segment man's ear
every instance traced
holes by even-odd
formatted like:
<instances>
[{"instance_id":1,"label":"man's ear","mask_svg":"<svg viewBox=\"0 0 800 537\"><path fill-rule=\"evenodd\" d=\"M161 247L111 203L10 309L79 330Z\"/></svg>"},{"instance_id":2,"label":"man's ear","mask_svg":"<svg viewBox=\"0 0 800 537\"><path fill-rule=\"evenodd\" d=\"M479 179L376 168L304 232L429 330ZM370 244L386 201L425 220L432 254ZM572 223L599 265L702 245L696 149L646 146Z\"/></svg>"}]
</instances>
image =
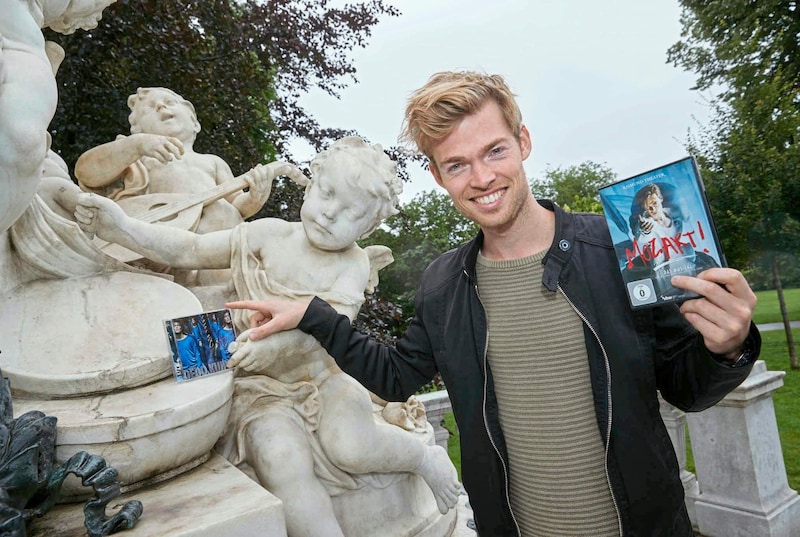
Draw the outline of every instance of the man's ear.
<instances>
[{"instance_id":1,"label":"man's ear","mask_svg":"<svg viewBox=\"0 0 800 537\"><path fill-rule=\"evenodd\" d=\"M434 163L433 162L429 162L429 170L438 185L443 187L443 183L438 169Z\"/></svg>"},{"instance_id":2,"label":"man's ear","mask_svg":"<svg viewBox=\"0 0 800 537\"><path fill-rule=\"evenodd\" d=\"M532 148L532 143L531 139L530 134L526 126L524 124L520 126L520 131L519 140L522 160L527 159L531 152Z\"/></svg>"}]
</instances>

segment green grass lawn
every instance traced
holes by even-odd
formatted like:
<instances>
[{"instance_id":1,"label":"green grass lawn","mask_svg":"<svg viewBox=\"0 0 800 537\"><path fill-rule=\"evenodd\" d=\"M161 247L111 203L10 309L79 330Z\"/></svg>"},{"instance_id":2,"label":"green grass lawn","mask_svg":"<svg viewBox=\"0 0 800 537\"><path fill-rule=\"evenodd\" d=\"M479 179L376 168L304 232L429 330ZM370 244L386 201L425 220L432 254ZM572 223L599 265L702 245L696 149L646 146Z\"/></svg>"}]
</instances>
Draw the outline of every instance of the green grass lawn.
<instances>
[{"instance_id":1,"label":"green grass lawn","mask_svg":"<svg viewBox=\"0 0 800 537\"><path fill-rule=\"evenodd\" d=\"M773 290L769 291L761 291L757 292L758 302L754 314L754 321L758 324L777 322L782 322L778 300L778 296L776 291ZM789 320L800 320L800 288L784 289L784 294Z\"/></svg>"},{"instance_id":2,"label":"green grass lawn","mask_svg":"<svg viewBox=\"0 0 800 537\"><path fill-rule=\"evenodd\" d=\"M785 371L784 385L774 393L773 400L780 439L790 487L795 490L800 490L800 371L792 371L790 367L785 334L783 330L764 332L762 336L762 357L771 371ZM792 331L795 342L800 342L800 330L796 329Z\"/></svg>"},{"instance_id":3,"label":"green grass lawn","mask_svg":"<svg viewBox=\"0 0 800 537\"><path fill-rule=\"evenodd\" d=\"M774 393L773 400L778 428L789 485L792 489L800 491L800 371L791 371L785 332L781 330L762 332L762 353L760 358L765 361L770 371L785 371L784 386ZM755 323L781 322L776 291L757 292L758 302L754 316ZM445 427L452 433L448 443L448 451L461 477L461 461L458 436L451 412L445 419ZM790 289L784 291L788 311L791 320L800 320L800 289ZM689 439L687 433L687 470L695 472ZM800 346L800 330L796 329L792 331L795 344Z\"/></svg>"}]
</instances>

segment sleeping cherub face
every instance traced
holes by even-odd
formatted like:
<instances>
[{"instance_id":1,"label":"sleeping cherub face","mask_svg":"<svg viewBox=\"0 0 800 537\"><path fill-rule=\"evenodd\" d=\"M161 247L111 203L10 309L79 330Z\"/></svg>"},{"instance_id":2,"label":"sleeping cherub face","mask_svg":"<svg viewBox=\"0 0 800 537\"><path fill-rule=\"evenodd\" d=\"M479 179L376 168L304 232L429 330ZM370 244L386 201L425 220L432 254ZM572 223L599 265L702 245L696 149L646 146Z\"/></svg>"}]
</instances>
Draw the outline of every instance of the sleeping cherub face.
<instances>
[{"instance_id":1,"label":"sleeping cherub face","mask_svg":"<svg viewBox=\"0 0 800 537\"><path fill-rule=\"evenodd\" d=\"M345 166L329 166L316 176L306 194L300 213L302 224L309 242L319 249L330 251L337 251L349 248L365 233L370 230L374 225L380 202L377 198L365 191L348 184L346 174L353 172Z\"/></svg>"}]
</instances>

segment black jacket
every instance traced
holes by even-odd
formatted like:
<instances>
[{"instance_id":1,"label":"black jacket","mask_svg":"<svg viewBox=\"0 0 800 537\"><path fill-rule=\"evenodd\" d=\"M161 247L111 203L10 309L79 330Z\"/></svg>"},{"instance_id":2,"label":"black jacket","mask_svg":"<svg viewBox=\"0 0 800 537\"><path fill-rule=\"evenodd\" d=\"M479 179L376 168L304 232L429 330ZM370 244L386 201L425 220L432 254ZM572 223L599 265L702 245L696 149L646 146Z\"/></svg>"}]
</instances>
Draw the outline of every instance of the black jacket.
<instances>
[{"instance_id":1,"label":"black jacket","mask_svg":"<svg viewBox=\"0 0 800 537\"><path fill-rule=\"evenodd\" d=\"M705 348L702 339L674 304L636 311L630 309L605 221L602 216L566 213L546 200L538 202L555 213L556 232L552 246L544 258L543 285L552 292L562 292L583 322L598 428L607 449L606 468L623 536L693 536L684 502L684 494L673 446L660 416L657 389L667 401L684 411L699 411L714 405L747 377L760 349L760 335L753 324L749 338L754 352L750 365L734 368L716 361ZM507 458L490 371L486 360L487 330L486 316L477 294L475 263L482 239L482 235L435 260L425 271L415 301L415 317L395 348L381 345L354 331L348 319L319 299L313 300L298 328L316 337L344 370L385 400L404 401L439 371L448 390L461 439L462 476L480 536L519 536L519 531L509 506Z\"/></svg>"}]
</instances>

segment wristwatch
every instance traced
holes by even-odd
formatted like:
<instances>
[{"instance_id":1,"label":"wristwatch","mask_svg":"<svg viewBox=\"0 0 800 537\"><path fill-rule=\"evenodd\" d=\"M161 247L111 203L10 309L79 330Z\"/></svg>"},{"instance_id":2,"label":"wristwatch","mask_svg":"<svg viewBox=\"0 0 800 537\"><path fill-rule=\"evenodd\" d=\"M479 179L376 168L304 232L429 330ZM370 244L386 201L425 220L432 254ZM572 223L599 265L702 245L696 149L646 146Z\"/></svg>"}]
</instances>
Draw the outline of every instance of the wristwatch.
<instances>
[{"instance_id":1,"label":"wristwatch","mask_svg":"<svg viewBox=\"0 0 800 537\"><path fill-rule=\"evenodd\" d=\"M734 368L745 366L749 364L752 360L753 351L753 347L752 342L750 336L744 342L742 351L738 358L733 362L726 360L721 362L729 367Z\"/></svg>"}]
</instances>

